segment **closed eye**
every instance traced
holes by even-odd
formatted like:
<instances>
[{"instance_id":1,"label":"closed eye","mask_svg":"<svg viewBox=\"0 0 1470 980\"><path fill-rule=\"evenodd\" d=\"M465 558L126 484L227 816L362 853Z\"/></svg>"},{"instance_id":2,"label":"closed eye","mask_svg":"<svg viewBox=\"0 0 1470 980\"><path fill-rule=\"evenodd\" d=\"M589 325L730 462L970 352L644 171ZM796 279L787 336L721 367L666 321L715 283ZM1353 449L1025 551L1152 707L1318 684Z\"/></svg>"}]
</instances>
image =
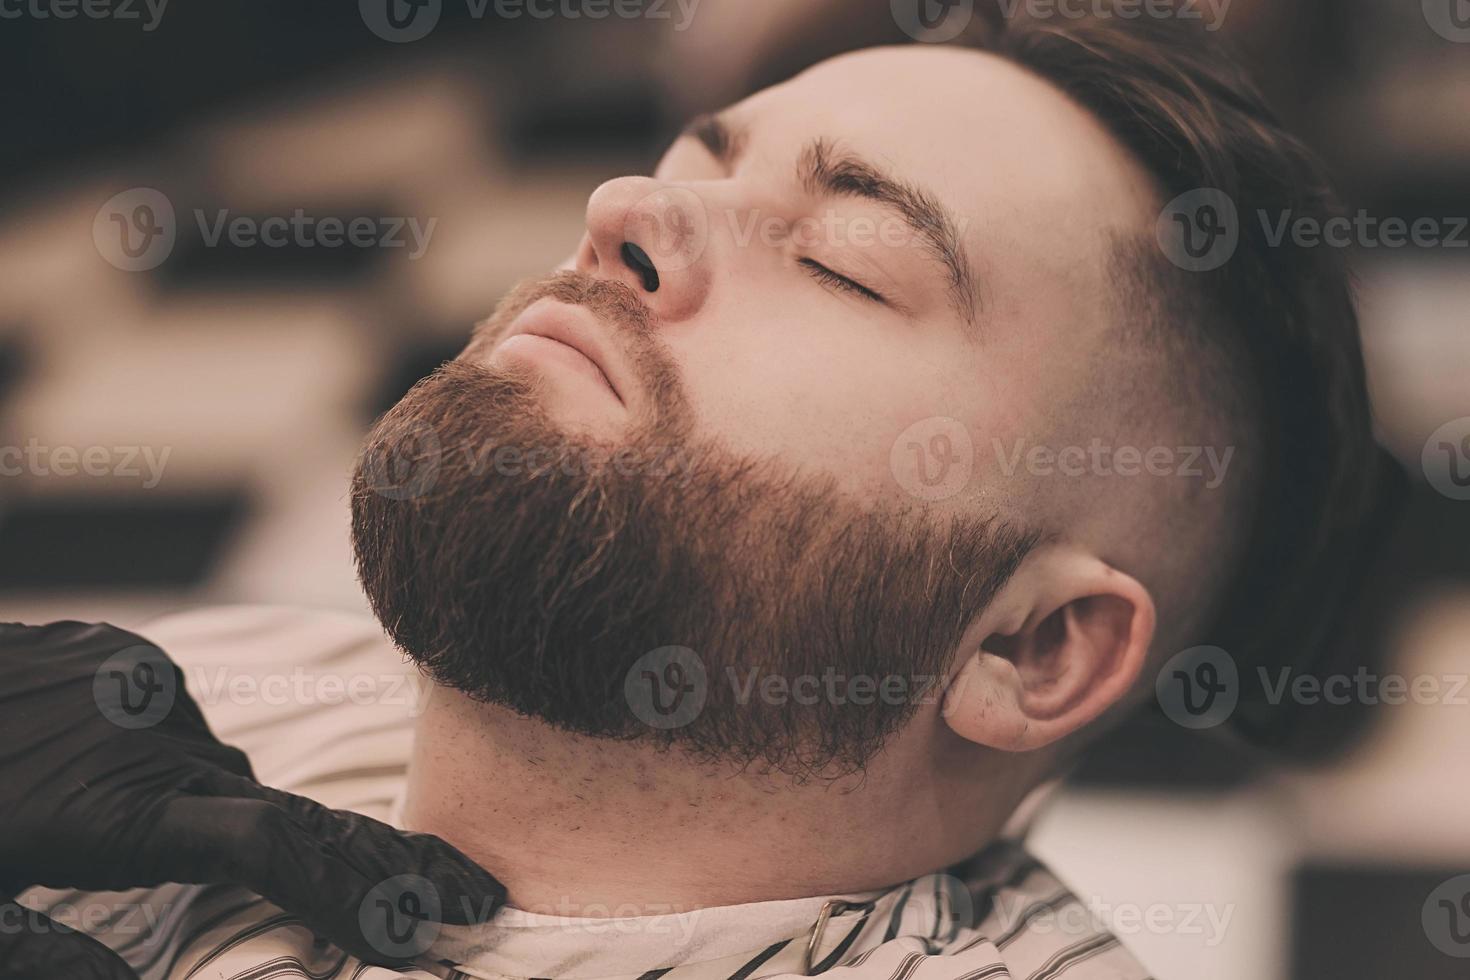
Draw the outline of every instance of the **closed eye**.
<instances>
[{"instance_id":1,"label":"closed eye","mask_svg":"<svg viewBox=\"0 0 1470 980\"><path fill-rule=\"evenodd\" d=\"M882 294L859 282L836 272L810 258L801 258L798 263L815 279L827 286L836 290L855 294L869 301L886 304L887 300Z\"/></svg>"}]
</instances>

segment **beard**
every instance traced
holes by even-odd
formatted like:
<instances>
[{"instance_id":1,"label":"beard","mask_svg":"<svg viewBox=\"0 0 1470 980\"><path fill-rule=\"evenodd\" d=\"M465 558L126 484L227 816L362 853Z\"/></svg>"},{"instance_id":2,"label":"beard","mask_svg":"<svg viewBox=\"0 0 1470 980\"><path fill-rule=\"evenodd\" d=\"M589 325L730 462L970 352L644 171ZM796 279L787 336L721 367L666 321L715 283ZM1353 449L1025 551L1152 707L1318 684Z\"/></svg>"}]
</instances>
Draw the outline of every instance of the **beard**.
<instances>
[{"instance_id":1,"label":"beard","mask_svg":"<svg viewBox=\"0 0 1470 980\"><path fill-rule=\"evenodd\" d=\"M941 520L914 509L864 504L837 492L835 480L798 472L775 459L742 456L697 433L685 393L638 294L618 283L567 273L518 286L478 330L465 353L416 385L371 431L353 479L352 528L359 578L385 631L435 682L576 735L646 741L679 749L696 760L833 778L860 771L920 707L940 697L962 635L1027 554L1037 539L995 518ZM549 296L590 309L626 351L652 407L616 446L567 432L543 411L534 378L481 366L512 320L534 301Z\"/></svg>"}]
</instances>

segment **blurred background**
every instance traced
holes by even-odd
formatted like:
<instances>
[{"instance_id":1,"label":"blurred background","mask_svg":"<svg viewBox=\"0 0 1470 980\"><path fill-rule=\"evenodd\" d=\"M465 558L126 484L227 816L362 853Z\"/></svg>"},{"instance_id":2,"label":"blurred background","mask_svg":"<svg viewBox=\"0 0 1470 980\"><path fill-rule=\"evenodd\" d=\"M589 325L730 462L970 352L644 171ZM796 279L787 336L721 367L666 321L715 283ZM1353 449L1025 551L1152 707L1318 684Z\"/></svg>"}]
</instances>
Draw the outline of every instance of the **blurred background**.
<instances>
[{"instance_id":1,"label":"blurred background","mask_svg":"<svg viewBox=\"0 0 1470 980\"><path fill-rule=\"evenodd\" d=\"M363 609L351 570L345 487L359 441L371 419L457 348L510 285L562 261L579 239L587 194L608 177L647 170L690 112L719 107L835 52L872 43L906 42L900 0L603 0L405 0L326 3L0 0L0 161L0 448L0 610L0 620L109 619L125 627L169 611L229 601ZM1470 689L1454 688L1470 671L1470 438L1470 16L1468 0L1216 0L1199 6L1244 48L1283 115L1332 163L1352 204L1379 218L1432 219L1454 244L1357 249L1366 346L1382 441L1411 474L1410 500L1372 585L1360 632L1380 671L1441 681L1428 703L1318 705L1301 749L1272 759L1153 718L1120 730L1036 820L1034 847L1085 898L1122 910L1167 906L1172 925L1112 924L1159 980L1470 977L1470 884L1445 884L1470 871ZM296 215L370 221L371 235L336 247L210 241L221 220ZM171 207L176 234L152 240ZM1202 907L1191 929L1179 910Z\"/></svg>"}]
</instances>

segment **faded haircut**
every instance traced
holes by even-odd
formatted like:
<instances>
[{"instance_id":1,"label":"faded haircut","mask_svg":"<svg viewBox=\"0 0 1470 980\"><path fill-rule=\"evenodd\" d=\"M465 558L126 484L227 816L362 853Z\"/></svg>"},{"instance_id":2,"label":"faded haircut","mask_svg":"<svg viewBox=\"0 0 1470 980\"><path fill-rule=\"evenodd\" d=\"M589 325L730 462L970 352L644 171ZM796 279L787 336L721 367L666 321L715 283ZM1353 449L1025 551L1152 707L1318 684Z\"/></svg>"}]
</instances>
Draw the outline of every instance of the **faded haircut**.
<instances>
[{"instance_id":1,"label":"faded haircut","mask_svg":"<svg viewBox=\"0 0 1470 980\"><path fill-rule=\"evenodd\" d=\"M1344 211L1317 156L1279 122L1231 47L1193 21L1180 18L1043 20L991 17L977 45L1037 73L1093 113L1157 180L1166 201L1202 188L1222 192L1238 207L1239 244L1227 262L1211 271L1189 271L1169 261L1161 247L1128 250L1143 269L1139 281L1154 285L1160 332L1173 332L1181 374L1198 377L1200 364L1224 367L1227 385L1199 389L1231 427L1248 426L1242 437L1255 447L1254 504L1242 560L1221 604L1223 612L1203 639L1229 649L1243 667L1288 664L1305 670L1320 653L1361 563L1362 531L1379 499L1380 456L1373 434L1352 280L1344 250L1270 241L1257 213L1326 220ZM1240 720L1256 736L1276 737L1282 726L1258 705L1246 704Z\"/></svg>"}]
</instances>

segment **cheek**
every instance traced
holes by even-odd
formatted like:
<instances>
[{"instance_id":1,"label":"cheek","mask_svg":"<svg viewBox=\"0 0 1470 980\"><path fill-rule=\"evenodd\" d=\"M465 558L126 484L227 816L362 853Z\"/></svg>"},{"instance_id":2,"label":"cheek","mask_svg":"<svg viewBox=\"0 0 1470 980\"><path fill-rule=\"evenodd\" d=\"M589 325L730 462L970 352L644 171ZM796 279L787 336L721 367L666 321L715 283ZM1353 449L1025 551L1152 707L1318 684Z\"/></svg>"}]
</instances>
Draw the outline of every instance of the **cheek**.
<instances>
[{"instance_id":1,"label":"cheek","mask_svg":"<svg viewBox=\"0 0 1470 980\"><path fill-rule=\"evenodd\" d=\"M736 451L760 458L775 457L808 473L834 475L844 488L868 497L902 493L892 472L893 448L906 431L938 416L972 421L980 417L981 387L966 380L966 366L974 354L898 336L891 325L848 323L818 329L787 315L742 319L738 325L670 338L701 431Z\"/></svg>"}]
</instances>

